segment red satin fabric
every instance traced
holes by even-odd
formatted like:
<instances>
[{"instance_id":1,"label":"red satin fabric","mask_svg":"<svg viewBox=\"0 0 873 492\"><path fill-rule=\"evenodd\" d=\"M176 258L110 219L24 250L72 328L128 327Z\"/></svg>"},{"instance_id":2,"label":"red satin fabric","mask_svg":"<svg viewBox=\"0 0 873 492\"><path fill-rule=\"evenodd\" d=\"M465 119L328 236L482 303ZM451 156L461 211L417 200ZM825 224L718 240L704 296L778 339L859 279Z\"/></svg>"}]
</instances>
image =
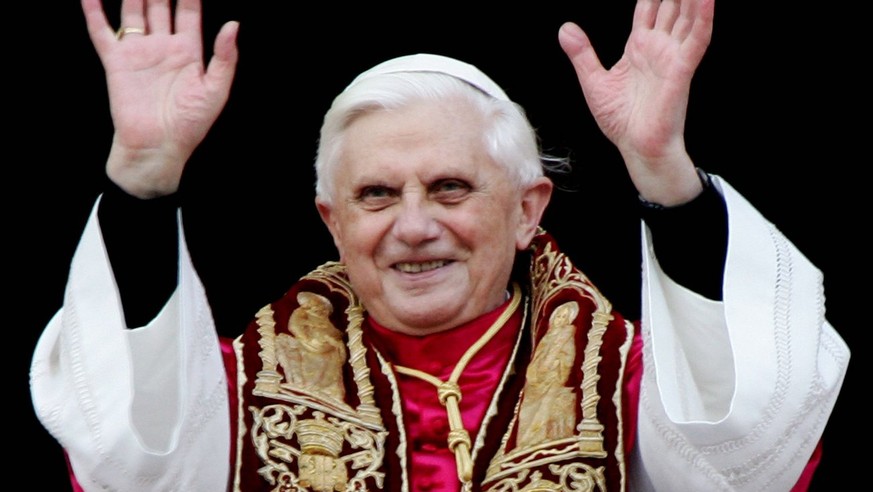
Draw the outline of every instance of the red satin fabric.
<instances>
[{"instance_id":1,"label":"red satin fabric","mask_svg":"<svg viewBox=\"0 0 873 492\"><path fill-rule=\"evenodd\" d=\"M456 471L454 454L447 447L449 428L446 411L438 399L436 386L417 377L398 374L397 378L404 411L403 415L411 457L410 476L414 477L411 490L416 492L460 490ZM406 335L389 330L369 318L364 330L372 330L386 359L395 364L423 371L443 381L448 380L456 364L470 346L477 341L508 306L509 300L497 309L457 328L424 337ZM469 361L458 382L462 393L460 405L464 425L474 443L479 428L514 347L522 319L522 311L518 310L498 333Z\"/></svg>"}]
</instances>

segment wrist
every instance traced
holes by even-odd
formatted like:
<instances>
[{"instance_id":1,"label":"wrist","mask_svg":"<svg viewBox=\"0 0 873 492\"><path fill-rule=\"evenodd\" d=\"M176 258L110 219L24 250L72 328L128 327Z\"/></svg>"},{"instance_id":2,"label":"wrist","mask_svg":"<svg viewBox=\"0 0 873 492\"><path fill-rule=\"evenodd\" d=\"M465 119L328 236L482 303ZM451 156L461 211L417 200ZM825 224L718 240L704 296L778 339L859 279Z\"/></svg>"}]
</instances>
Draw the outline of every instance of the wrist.
<instances>
[{"instance_id":1,"label":"wrist","mask_svg":"<svg viewBox=\"0 0 873 492\"><path fill-rule=\"evenodd\" d=\"M700 186L699 191L693 196L690 199L676 203L663 204L656 201L650 201L643 197L642 194L638 194L638 198L640 203L644 208L652 210L661 210L680 206L693 200L699 196L709 188L711 187L711 180L708 174L699 167L695 167L695 169Z\"/></svg>"}]
</instances>

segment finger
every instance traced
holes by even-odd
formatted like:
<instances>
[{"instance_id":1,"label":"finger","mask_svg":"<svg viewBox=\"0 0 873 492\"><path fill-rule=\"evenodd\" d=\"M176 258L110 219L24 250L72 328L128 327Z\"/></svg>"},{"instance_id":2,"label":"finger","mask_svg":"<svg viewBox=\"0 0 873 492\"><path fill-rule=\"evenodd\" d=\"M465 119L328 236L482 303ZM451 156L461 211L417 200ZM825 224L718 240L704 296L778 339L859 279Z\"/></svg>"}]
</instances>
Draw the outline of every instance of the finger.
<instances>
[{"instance_id":1,"label":"finger","mask_svg":"<svg viewBox=\"0 0 873 492\"><path fill-rule=\"evenodd\" d=\"M202 47L202 12L200 0L178 0L176 7L175 20L175 33L190 35L199 43L199 47Z\"/></svg>"},{"instance_id":2,"label":"finger","mask_svg":"<svg viewBox=\"0 0 873 492\"><path fill-rule=\"evenodd\" d=\"M658 7L660 3L660 0L638 0L635 7L632 26L634 30L638 29L650 29L654 28L656 18L657 18Z\"/></svg>"},{"instance_id":3,"label":"finger","mask_svg":"<svg viewBox=\"0 0 873 492\"><path fill-rule=\"evenodd\" d=\"M583 91L588 80L593 73L604 69L588 37L582 29L577 25L571 22L567 22L560 27L559 34L559 43L574 67L580 82L583 86Z\"/></svg>"},{"instance_id":4,"label":"finger","mask_svg":"<svg viewBox=\"0 0 873 492\"><path fill-rule=\"evenodd\" d=\"M689 51L688 55L694 58L701 59L711 40L713 30L714 8L714 0L694 0L694 8L689 10L689 16L691 19L689 32L683 41L683 49Z\"/></svg>"},{"instance_id":5,"label":"finger","mask_svg":"<svg viewBox=\"0 0 873 492\"><path fill-rule=\"evenodd\" d=\"M677 18L678 18L680 9L678 0L662 0L658 9L654 29L663 31L669 33L671 33Z\"/></svg>"},{"instance_id":6,"label":"finger","mask_svg":"<svg viewBox=\"0 0 873 492\"><path fill-rule=\"evenodd\" d=\"M207 67L205 76L207 84L215 91L221 93L228 94L234 75L237 63L238 57L237 39L239 27L239 23L235 21L231 21L224 24L220 30L217 36L214 44L213 55Z\"/></svg>"},{"instance_id":7,"label":"finger","mask_svg":"<svg viewBox=\"0 0 873 492\"><path fill-rule=\"evenodd\" d=\"M697 2L684 0L680 2L679 14L673 27L672 35L679 40L683 40L688 36L692 29L698 8Z\"/></svg>"},{"instance_id":8,"label":"finger","mask_svg":"<svg viewBox=\"0 0 873 492\"><path fill-rule=\"evenodd\" d=\"M81 6L85 17L87 29L91 40L99 56L103 55L109 47L115 40L114 30L110 25L108 20L103 10L101 0L81 0Z\"/></svg>"},{"instance_id":9,"label":"finger","mask_svg":"<svg viewBox=\"0 0 873 492\"><path fill-rule=\"evenodd\" d=\"M142 28L148 31L144 14L144 0L123 0L121 8L120 23L119 28Z\"/></svg>"},{"instance_id":10,"label":"finger","mask_svg":"<svg viewBox=\"0 0 873 492\"><path fill-rule=\"evenodd\" d=\"M145 11L149 34L156 33L161 33L172 34L172 21L170 0L147 0Z\"/></svg>"}]
</instances>

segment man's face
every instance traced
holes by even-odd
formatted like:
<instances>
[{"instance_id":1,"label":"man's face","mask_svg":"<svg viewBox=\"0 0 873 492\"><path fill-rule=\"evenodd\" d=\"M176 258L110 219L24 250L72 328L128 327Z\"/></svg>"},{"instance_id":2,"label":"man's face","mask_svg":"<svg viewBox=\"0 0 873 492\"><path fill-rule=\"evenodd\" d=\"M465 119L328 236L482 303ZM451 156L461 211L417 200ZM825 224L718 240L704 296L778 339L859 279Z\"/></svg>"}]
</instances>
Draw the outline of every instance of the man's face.
<instances>
[{"instance_id":1,"label":"man's face","mask_svg":"<svg viewBox=\"0 0 873 492\"><path fill-rule=\"evenodd\" d=\"M499 306L504 300L516 249L527 247L550 194L552 184L545 178L522 190L512 183L505 168L488 157L482 139L483 118L461 101L420 102L400 110L376 111L360 116L348 127L339 166L333 175L335 195L331 204L317 200L318 209L330 230L354 288L371 316L379 323L398 332L422 335L448 329L473 319Z\"/></svg>"}]
</instances>

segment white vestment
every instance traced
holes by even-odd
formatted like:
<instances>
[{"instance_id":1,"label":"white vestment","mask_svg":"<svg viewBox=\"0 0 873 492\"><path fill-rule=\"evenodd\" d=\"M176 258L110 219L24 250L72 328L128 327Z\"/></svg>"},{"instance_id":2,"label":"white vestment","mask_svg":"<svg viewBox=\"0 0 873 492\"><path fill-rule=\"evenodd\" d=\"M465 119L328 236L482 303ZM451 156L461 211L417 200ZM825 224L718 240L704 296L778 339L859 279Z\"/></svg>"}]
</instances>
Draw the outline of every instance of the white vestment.
<instances>
[{"instance_id":1,"label":"white vestment","mask_svg":"<svg viewBox=\"0 0 873 492\"><path fill-rule=\"evenodd\" d=\"M849 358L849 348L825 319L821 274L788 240L725 182L714 176L713 182L727 200L729 231L723 302L710 301L676 284L660 270L651 246L647 229L643 227L643 309L644 365L636 449L629 467L629 490L701 491L705 490L770 491L791 490L819 440L842 385ZM64 305L47 326L35 350L31 373L32 400L42 423L67 451L76 477L86 490L215 492L226 489L229 473L229 420L225 374L214 326L202 285L190 261L183 234L180 238L179 287L161 313L146 326L130 330L125 325L119 296L102 240L95 206L72 262Z\"/></svg>"}]
</instances>

